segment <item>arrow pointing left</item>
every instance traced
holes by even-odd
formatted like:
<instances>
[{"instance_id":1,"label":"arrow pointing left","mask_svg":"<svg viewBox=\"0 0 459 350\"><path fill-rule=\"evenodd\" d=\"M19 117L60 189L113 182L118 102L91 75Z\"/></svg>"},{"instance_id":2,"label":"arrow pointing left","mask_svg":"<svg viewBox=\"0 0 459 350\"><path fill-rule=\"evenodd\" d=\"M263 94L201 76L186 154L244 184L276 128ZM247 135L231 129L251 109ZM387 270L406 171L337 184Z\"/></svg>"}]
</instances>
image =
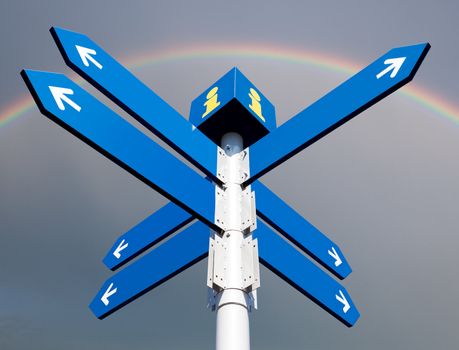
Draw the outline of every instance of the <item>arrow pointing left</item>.
<instances>
[{"instance_id":1,"label":"arrow pointing left","mask_svg":"<svg viewBox=\"0 0 459 350\"><path fill-rule=\"evenodd\" d=\"M144 134L62 74L26 70L21 73L39 108L42 113L83 141L182 208L195 216L214 229L221 229L214 223L215 201L215 190L212 184L173 156ZM58 87L72 90L74 98L82 107L80 111L76 109L68 109L62 110L50 92L49 86Z\"/></svg>"},{"instance_id":2,"label":"arrow pointing left","mask_svg":"<svg viewBox=\"0 0 459 350\"><path fill-rule=\"evenodd\" d=\"M75 49L76 48L81 59L83 64L87 67L91 66L90 65L89 62L92 62L97 68L102 69L103 67L99 62L95 60L92 56L98 54L95 50L81 46L77 45L75 45Z\"/></svg>"},{"instance_id":3,"label":"arrow pointing left","mask_svg":"<svg viewBox=\"0 0 459 350\"><path fill-rule=\"evenodd\" d=\"M121 256L121 252L129 246L129 243L125 243L125 242L124 238L117 247L113 253L113 254L118 260Z\"/></svg>"},{"instance_id":4,"label":"arrow pointing left","mask_svg":"<svg viewBox=\"0 0 459 350\"><path fill-rule=\"evenodd\" d=\"M108 298L115 294L117 292L117 288L113 288L113 283L111 283L105 292L102 296L100 300L104 303L105 306L108 306L109 304L110 303Z\"/></svg>"},{"instance_id":5,"label":"arrow pointing left","mask_svg":"<svg viewBox=\"0 0 459 350\"><path fill-rule=\"evenodd\" d=\"M63 111L65 110L65 106L63 102L65 102L77 111L79 112L81 111L81 107L71 100L67 95L73 95L74 93L72 89L65 88L53 86L49 86L49 89L59 109Z\"/></svg>"}]
</instances>

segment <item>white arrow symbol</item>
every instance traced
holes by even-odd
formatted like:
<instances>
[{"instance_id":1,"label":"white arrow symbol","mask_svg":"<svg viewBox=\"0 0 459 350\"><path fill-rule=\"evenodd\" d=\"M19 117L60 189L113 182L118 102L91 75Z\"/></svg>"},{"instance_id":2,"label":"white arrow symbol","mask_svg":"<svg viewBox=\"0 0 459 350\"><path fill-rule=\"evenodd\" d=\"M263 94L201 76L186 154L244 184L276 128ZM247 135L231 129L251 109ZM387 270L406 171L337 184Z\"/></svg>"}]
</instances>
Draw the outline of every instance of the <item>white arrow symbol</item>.
<instances>
[{"instance_id":1,"label":"white arrow symbol","mask_svg":"<svg viewBox=\"0 0 459 350\"><path fill-rule=\"evenodd\" d=\"M332 247L331 250L328 250L328 254L333 258L335 259L335 263L334 263L336 267L340 266L342 263L342 259L341 261L340 257L336 251L334 247Z\"/></svg>"},{"instance_id":2,"label":"white arrow symbol","mask_svg":"<svg viewBox=\"0 0 459 350\"><path fill-rule=\"evenodd\" d=\"M117 288L111 289L113 287L113 283L111 283L108 288L105 292L103 296L101 297L101 301L103 302L105 306L107 306L109 305L109 301L108 298L117 292Z\"/></svg>"},{"instance_id":3,"label":"white arrow symbol","mask_svg":"<svg viewBox=\"0 0 459 350\"><path fill-rule=\"evenodd\" d=\"M379 79L386 74L392 70L392 73L390 74L390 78L394 78L397 74L404 62L406 58L407 57L398 57L400 58L396 58L386 59L384 62L385 65L390 65L387 67L382 71L376 75L376 78Z\"/></svg>"},{"instance_id":4,"label":"white arrow symbol","mask_svg":"<svg viewBox=\"0 0 459 350\"><path fill-rule=\"evenodd\" d=\"M128 243L126 243L124 244L125 241L124 238L118 246L113 253L113 254L118 260L121 256L120 252L126 248L128 247Z\"/></svg>"},{"instance_id":5,"label":"white arrow symbol","mask_svg":"<svg viewBox=\"0 0 459 350\"><path fill-rule=\"evenodd\" d=\"M76 48L84 65L89 68L89 61L91 61L97 68L101 69L104 67L91 56L93 55L97 55L96 51L92 49L84 47L77 45L75 45Z\"/></svg>"},{"instance_id":6,"label":"white arrow symbol","mask_svg":"<svg viewBox=\"0 0 459 350\"><path fill-rule=\"evenodd\" d=\"M80 112L81 108L81 107L67 97L66 95L73 95L74 91L68 88L57 87L53 86L49 86L49 88L55 101L57 105L60 110L65 110L65 107L63 101L64 101L73 108L79 112Z\"/></svg>"},{"instance_id":7,"label":"white arrow symbol","mask_svg":"<svg viewBox=\"0 0 459 350\"><path fill-rule=\"evenodd\" d=\"M347 312L350 308L350 306L342 291L340 289L339 291L340 297L339 295L335 295L336 299L341 303L344 305L343 310L344 313L348 313Z\"/></svg>"}]
</instances>

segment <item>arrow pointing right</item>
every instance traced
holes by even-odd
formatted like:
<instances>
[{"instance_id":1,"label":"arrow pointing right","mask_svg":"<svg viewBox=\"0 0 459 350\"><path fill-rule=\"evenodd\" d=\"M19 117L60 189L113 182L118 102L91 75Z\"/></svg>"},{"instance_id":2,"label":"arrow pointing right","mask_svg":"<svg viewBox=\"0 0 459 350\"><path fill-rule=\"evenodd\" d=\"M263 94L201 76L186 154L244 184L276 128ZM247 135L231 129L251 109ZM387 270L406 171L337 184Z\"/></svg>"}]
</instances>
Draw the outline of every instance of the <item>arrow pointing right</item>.
<instances>
[{"instance_id":1,"label":"arrow pointing right","mask_svg":"<svg viewBox=\"0 0 459 350\"><path fill-rule=\"evenodd\" d=\"M343 312L346 314L350 308L350 307L349 303L341 290L339 290L339 295L335 295L336 299L344 305L343 308Z\"/></svg>"},{"instance_id":2,"label":"arrow pointing right","mask_svg":"<svg viewBox=\"0 0 459 350\"><path fill-rule=\"evenodd\" d=\"M49 86L49 89L57 105L60 110L64 111L65 109L64 101L68 104L73 108L79 112L81 111L81 107L65 95L72 95L75 93L72 89L60 87L53 86Z\"/></svg>"},{"instance_id":3,"label":"arrow pointing right","mask_svg":"<svg viewBox=\"0 0 459 350\"><path fill-rule=\"evenodd\" d=\"M332 247L331 250L328 250L328 254L334 259L335 259L334 265L337 267L341 265L342 263L342 261L339 255L334 247Z\"/></svg>"},{"instance_id":4,"label":"arrow pointing right","mask_svg":"<svg viewBox=\"0 0 459 350\"><path fill-rule=\"evenodd\" d=\"M384 62L385 65L390 65L387 67L382 71L376 75L376 78L379 79L386 74L391 71L390 78L395 78L395 77L399 71L403 64L406 58L407 57L398 57L400 58L396 58L386 59Z\"/></svg>"}]
</instances>

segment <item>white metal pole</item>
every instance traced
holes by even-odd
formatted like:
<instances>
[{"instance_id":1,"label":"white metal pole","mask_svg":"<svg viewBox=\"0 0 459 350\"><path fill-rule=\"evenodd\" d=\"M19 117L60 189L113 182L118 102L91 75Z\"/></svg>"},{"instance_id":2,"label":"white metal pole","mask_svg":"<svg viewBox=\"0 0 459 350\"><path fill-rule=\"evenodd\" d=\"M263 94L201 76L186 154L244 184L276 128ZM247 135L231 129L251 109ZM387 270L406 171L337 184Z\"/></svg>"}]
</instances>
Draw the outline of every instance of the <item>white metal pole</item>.
<instances>
[{"instance_id":1,"label":"white metal pole","mask_svg":"<svg viewBox=\"0 0 459 350\"><path fill-rule=\"evenodd\" d=\"M229 223L226 225L229 229L225 231L222 238L227 248L226 253L226 287L216 297L216 311L217 315L216 326L216 350L250 350L249 322L249 311L250 299L248 293L241 288L243 276L242 248L244 237L244 233L239 230L231 229L240 225L241 217L241 209L242 188L240 184L240 180L241 158L238 154L243 151L243 141L241 136L236 133L227 133L222 137L221 146L229 158L229 165L226 169L225 180L225 192L228 196L227 209Z\"/></svg>"}]
</instances>

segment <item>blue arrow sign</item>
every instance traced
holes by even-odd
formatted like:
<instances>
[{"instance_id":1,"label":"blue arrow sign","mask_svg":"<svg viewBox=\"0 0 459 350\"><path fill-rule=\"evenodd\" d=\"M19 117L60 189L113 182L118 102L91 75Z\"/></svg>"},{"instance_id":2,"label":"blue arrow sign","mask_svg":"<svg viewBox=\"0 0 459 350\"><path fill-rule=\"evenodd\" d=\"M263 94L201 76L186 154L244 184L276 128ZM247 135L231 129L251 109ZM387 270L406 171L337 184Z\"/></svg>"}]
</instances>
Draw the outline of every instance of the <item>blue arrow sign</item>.
<instances>
[{"instance_id":1,"label":"blue arrow sign","mask_svg":"<svg viewBox=\"0 0 459 350\"><path fill-rule=\"evenodd\" d=\"M206 257L208 253L209 239L210 230L199 221L189 227L144 256L143 258L133 263L114 275L105 282L99 292L90 304L90 308L97 317L102 319L159 285Z\"/></svg>"},{"instance_id":2,"label":"blue arrow sign","mask_svg":"<svg viewBox=\"0 0 459 350\"><path fill-rule=\"evenodd\" d=\"M391 50L361 71L278 128L255 143L250 150L251 161L250 166L250 178L245 182L248 184L315 142L405 84L412 80L429 49L431 45L429 43L397 48Z\"/></svg>"},{"instance_id":3,"label":"blue arrow sign","mask_svg":"<svg viewBox=\"0 0 459 350\"><path fill-rule=\"evenodd\" d=\"M154 189L175 203L194 215L214 229L219 229L214 223L215 190L213 185L162 148L141 132L63 75L59 74L26 70L20 72L42 113Z\"/></svg>"},{"instance_id":4,"label":"blue arrow sign","mask_svg":"<svg viewBox=\"0 0 459 350\"><path fill-rule=\"evenodd\" d=\"M260 262L273 272L346 325L350 327L354 325L358 319L360 315L345 288L324 272L262 222L258 220L257 229L254 233L254 238L258 238L258 243Z\"/></svg>"},{"instance_id":5,"label":"blue arrow sign","mask_svg":"<svg viewBox=\"0 0 459 350\"><path fill-rule=\"evenodd\" d=\"M217 146L176 111L93 41L85 35L59 28L52 27L50 31L60 50L66 63L74 70L126 111L142 124L215 181L219 181L216 175Z\"/></svg>"},{"instance_id":6,"label":"blue arrow sign","mask_svg":"<svg viewBox=\"0 0 459 350\"><path fill-rule=\"evenodd\" d=\"M193 216L173 203L169 203L151 215L120 237L119 237L102 262L110 269L114 270L128 262L143 252L175 232L193 220Z\"/></svg>"},{"instance_id":7,"label":"blue arrow sign","mask_svg":"<svg viewBox=\"0 0 459 350\"><path fill-rule=\"evenodd\" d=\"M260 182L256 181L252 186L256 194L256 198L257 214L274 228L323 266L339 278L342 279L348 276L352 270L338 246L295 211Z\"/></svg>"}]
</instances>

